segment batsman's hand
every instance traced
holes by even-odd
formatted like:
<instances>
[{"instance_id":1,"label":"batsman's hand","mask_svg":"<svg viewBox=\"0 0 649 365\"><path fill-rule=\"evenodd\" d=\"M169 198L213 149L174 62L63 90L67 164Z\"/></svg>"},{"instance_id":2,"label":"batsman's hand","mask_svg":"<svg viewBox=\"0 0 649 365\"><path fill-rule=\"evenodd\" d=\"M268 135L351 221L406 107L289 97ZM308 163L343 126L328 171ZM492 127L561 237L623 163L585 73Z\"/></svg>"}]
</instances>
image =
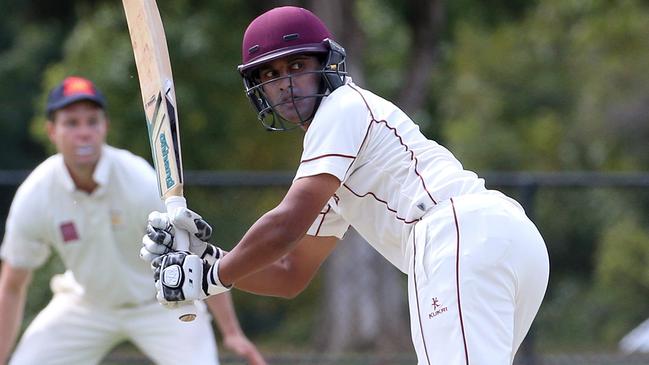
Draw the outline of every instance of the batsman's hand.
<instances>
[{"instance_id":1,"label":"batsman's hand","mask_svg":"<svg viewBox=\"0 0 649 365\"><path fill-rule=\"evenodd\" d=\"M178 250L174 243L174 236L177 228L189 232L190 242L189 251L210 263L212 263L223 255L223 251L217 247L207 242L211 238L212 228L201 216L186 208L182 208L177 211L171 217L169 214L155 211L149 214L146 233L143 237L142 242L143 246L140 252L140 257L147 262L151 262L159 256Z\"/></svg>"},{"instance_id":2,"label":"batsman's hand","mask_svg":"<svg viewBox=\"0 0 649 365\"><path fill-rule=\"evenodd\" d=\"M151 264L154 271L155 286L157 291L157 300L162 304L168 306L173 306L187 301L202 300L209 296L219 294L227 291L231 289L232 285L228 286L223 285L218 276L218 270L219 258L212 264L196 255L185 252L170 252L154 259Z\"/></svg>"}]
</instances>

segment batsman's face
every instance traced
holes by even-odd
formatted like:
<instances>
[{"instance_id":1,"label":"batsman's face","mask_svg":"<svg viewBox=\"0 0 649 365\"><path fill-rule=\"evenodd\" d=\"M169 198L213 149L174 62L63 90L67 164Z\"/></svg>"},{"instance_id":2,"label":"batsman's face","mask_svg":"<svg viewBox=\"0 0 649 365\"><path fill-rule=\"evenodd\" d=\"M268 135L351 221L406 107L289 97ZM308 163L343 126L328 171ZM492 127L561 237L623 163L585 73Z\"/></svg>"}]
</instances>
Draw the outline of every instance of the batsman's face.
<instances>
[{"instance_id":1,"label":"batsman's face","mask_svg":"<svg viewBox=\"0 0 649 365\"><path fill-rule=\"evenodd\" d=\"M268 100L275 110L285 119L294 123L300 123L310 117L314 111L321 78L320 71L322 67L319 60L314 56L301 54L289 56L272 61L260 67L259 72L260 83L264 83L263 90Z\"/></svg>"},{"instance_id":2,"label":"batsman's face","mask_svg":"<svg viewBox=\"0 0 649 365\"><path fill-rule=\"evenodd\" d=\"M105 142L107 131L108 121L104 111L94 103L87 101L80 101L58 110L53 114L53 120L47 122L48 135L51 141L56 147L57 151L61 153L68 168L73 169L81 169L94 168L99 159L102 146Z\"/></svg>"}]
</instances>

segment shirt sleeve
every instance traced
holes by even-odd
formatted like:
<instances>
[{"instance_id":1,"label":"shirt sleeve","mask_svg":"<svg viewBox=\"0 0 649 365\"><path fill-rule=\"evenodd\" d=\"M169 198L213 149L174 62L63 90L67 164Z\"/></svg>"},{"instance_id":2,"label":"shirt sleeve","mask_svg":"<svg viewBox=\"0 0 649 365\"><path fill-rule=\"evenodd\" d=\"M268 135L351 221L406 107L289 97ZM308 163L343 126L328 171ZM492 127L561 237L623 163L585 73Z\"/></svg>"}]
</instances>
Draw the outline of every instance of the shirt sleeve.
<instances>
[{"instance_id":1,"label":"shirt sleeve","mask_svg":"<svg viewBox=\"0 0 649 365\"><path fill-rule=\"evenodd\" d=\"M324 100L308 129L304 139L304 149L295 179L325 173L336 176L342 183L349 168L354 161L365 139L369 126L370 114L360 95L347 86L338 90Z\"/></svg>"},{"instance_id":2,"label":"shirt sleeve","mask_svg":"<svg viewBox=\"0 0 649 365\"><path fill-rule=\"evenodd\" d=\"M327 204L313 223L307 232L308 235L321 237L334 236L341 239L349 227L349 224L338 214L332 209L330 204Z\"/></svg>"},{"instance_id":3,"label":"shirt sleeve","mask_svg":"<svg viewBox=\"0 0 649 365\"><path fill-rule=\"evenodd\" d=\"M50 246L42 237L42 233L45 228L44 224L38 218L40 214L37 204L33 204L29 198L30 194L19 188L15 196L10 209L5 228L5 235L0 250L0 257L13 266L30 269L34 269L44 264L51 252Z\"/></svg>"}]
</instances>

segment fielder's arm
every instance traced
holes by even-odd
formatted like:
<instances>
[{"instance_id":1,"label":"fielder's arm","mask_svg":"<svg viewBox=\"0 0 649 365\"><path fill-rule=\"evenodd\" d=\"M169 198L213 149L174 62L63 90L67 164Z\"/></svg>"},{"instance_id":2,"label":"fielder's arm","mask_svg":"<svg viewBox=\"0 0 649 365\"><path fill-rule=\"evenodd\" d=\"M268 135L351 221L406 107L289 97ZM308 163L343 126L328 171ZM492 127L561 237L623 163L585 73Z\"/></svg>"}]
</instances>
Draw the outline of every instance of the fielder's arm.
<instances>
[{"instance_id":1,"label":"fielder's arm","mask_svg":"<svg viewBox=\"0 0 649 365\"><path fill-rule=\"evenodd\" d=\"M257 348L246 336L240 326L234 307L230 292L220 294L210 297L205 300L215 320L223 339L223 343L225 347L242 357L246 359L248 364L253 365L266 365L265 360Z\"/></svg>"},{"instance_id":2,"label":"fielder's arm","mask_svg":"<svg viewBox=\"0 0 649 365\"><path fill-rule=\"evenodd\" d=\"M31 278L31 270L14 267L3 261L0 276L0 334L0 364L6 364L18 335L23 316L27 292Z\"/></svg>"}]
</instances>

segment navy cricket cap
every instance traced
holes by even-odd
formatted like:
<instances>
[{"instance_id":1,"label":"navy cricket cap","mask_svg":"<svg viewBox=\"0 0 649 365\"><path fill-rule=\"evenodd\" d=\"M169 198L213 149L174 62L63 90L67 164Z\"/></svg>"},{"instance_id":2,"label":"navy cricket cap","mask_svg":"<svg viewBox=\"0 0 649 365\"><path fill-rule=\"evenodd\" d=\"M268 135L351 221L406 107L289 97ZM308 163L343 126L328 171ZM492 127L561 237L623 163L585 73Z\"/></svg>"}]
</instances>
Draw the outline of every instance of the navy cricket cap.
<instances>
[{"instance_id":1,"label":"navy cricket cap","mask_svg":"<svg viewBox=\"0 0 649 365\"><path fill-rule=\"evenodd\" d=\"M71 76L66 78L57 86L50 91L47 102L46 110L46 114L49 118L53 112L57 110L79 101L85 100L93 102L103 109L106 107L106 102L104 97L101 93L90 80L76 76Z\"/></svg>"}]
</instances>

